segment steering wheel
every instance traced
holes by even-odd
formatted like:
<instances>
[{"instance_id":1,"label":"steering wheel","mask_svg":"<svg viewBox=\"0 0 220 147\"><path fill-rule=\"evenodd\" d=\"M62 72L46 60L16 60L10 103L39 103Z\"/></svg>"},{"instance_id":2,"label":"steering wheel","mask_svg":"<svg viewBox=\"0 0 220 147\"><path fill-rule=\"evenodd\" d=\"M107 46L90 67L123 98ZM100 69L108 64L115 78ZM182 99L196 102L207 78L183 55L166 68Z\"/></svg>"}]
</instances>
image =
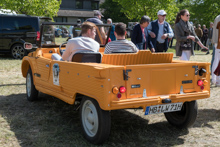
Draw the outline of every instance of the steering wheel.
<instances>
[{"instance_id":1,"label":"steering wheel","mask_svg":"<svg viewBox=\"0 0 220 147\"><path fill-rule=\"evenodd\" d=\"M67 42L62 43L59 47L60 54L62 57L62 55L65 51L65 49L61 49L61 47L65 44L67 44Z\"/></svg>"}]
</instances>

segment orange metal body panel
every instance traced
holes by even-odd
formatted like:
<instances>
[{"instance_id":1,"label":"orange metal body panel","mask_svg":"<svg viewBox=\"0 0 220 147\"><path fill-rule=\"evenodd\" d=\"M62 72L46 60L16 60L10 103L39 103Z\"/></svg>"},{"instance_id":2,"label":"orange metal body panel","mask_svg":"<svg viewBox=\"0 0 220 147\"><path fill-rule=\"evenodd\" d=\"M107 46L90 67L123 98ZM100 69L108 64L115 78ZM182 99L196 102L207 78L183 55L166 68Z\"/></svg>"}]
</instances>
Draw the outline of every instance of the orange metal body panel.
<instances>
[{"instance_id":1,"label":"orange metal body panel","mask_svg":"<svg viewBox=\"0 0 220 147\"><path fill-rule=\"evenodd\" d=\"M209 63L190 62L178 61L172 61L173 53L161 53L153 54L149 51L140 51L135 54L104 54L102 58L102 63L81 63L61 61L55 61L50 59L53 53L59 53L59 49L53 48L48 48L44 49L38 49L34 52L23 58L22 67L22 73L25 78L29 67L30 66L33 72L34 82L36 89L42 92L56 97L70 104L74 104L77 93L96 99L103 110L110 110L141 107L145 110L146 106L162 104L162 99L167 98L171 99L172 103L189 101L206 98L210 97L210 89L209 85L210 78L209 67ZM115 87L125 86L127 90L120 99L112 92L112 88ZM59 85L55 85L53 81L53 68L54 64L59 64ZM195 74L195 66L199 68L205 68L207 72L200 76ZM207 82L203 90L196 84L199 79ZM125 78L124 71L128 71L128 78L126 81ZM41 76L35 76L34 74L37 74ZM181 94L181 86L183 90Z\"/></svg>"}]
</instances>

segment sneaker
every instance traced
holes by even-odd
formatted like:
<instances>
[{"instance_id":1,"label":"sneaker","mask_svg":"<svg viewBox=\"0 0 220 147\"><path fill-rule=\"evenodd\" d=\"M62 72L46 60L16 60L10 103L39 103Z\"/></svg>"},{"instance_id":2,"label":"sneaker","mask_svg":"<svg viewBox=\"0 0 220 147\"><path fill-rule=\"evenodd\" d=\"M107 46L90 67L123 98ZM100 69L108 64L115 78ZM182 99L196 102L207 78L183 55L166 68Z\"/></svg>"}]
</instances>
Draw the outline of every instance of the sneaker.
<instances>
[{"instance_id":1,"label":"sneaker","mask_svg":"<svg viewBox=\"0 0 220 147\"><path fill-rule=\"evenodd\" d=\"M206 54L206 55L210 54L209 50Z\"/></svg>"}]
</instances>

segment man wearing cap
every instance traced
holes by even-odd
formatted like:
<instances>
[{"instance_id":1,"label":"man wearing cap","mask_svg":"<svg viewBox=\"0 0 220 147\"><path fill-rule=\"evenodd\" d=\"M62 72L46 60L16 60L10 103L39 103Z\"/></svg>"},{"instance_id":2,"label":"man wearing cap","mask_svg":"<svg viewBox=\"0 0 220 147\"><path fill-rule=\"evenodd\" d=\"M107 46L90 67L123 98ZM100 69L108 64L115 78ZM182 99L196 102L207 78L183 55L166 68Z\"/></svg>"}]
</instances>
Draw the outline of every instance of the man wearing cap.
<instances>
[{"instance_id":1,"label":"man wearing cap","mask_svg":"<svg viewBox=\"0 0 220 147\"><path fill-rule=\"evenodd\" d=\"M94 12L94 17L92 18L87 19L86 21L93 22L91 23L98 24L103 24L102 20L101 22L101 17L104 17L101 13L100 11L96 10ZM100 30L101 35L104 41L107 37L106 35L103 27L101 27ZM96 39L98 42L100 41Z\"/></svg>"},{"instance_id":2,"label":"man wearing cap","mask_svg":"<svg viewBox=\"0 0 220 147\"><path fill-rule=\"evenodd\" d=\"M168 38L172 38L174 35L173 31L172 31L171 27L168 22L165 21L166 15L167 13L163 10L159 10L157 14L158 15L158 19L151 22L150 23L147 28L148 32L150 36L150 40L151 40L155 49L155 52L166 52L168 48Z\"/></svg>"}]
</instances>

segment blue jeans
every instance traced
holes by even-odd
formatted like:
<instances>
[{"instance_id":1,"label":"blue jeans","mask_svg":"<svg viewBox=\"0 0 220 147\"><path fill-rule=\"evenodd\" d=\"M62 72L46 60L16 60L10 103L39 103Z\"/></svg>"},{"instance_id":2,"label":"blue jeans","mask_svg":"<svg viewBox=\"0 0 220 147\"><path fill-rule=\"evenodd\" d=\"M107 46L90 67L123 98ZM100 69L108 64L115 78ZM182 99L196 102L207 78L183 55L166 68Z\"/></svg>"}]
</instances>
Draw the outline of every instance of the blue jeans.
<instances>
[{"instance_id":1,"label":"blue jeans","mask_svg":"<svg viewBox=\"0 0 220 147\"><path fill-rule=\"evenodd\" d=\"M136 46L139 50L143 50L143 43L137 43Z\"/></svg>"}]
</instances>

